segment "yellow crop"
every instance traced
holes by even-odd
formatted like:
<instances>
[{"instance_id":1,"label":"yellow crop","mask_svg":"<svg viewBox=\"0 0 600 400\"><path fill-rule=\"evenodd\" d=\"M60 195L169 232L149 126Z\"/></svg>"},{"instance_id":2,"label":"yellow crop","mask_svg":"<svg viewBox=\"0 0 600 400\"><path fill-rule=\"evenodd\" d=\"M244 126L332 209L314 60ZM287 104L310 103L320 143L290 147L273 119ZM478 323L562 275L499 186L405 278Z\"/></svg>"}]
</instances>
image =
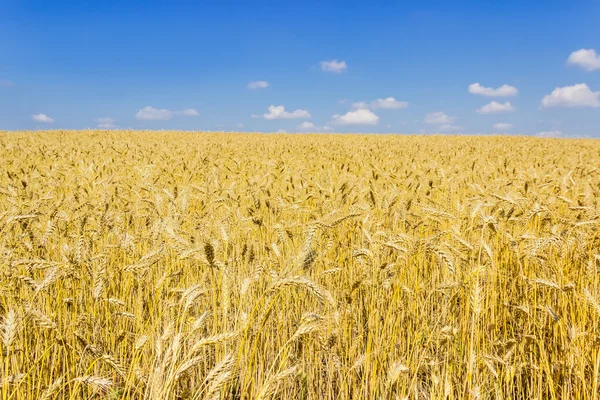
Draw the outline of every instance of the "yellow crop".
<instances>
[{"instance_id":1,"label":"yellow crop","mask_svg":"<svg viewBox=\"0 0 600 400\"><path fill-rule=\"evenodd\" d=\"M350 135L283 135L113 131L0 132L0 399L437 399L596 399L600 390L600 141L501 137Z\"/></svg>"}]
</instances>

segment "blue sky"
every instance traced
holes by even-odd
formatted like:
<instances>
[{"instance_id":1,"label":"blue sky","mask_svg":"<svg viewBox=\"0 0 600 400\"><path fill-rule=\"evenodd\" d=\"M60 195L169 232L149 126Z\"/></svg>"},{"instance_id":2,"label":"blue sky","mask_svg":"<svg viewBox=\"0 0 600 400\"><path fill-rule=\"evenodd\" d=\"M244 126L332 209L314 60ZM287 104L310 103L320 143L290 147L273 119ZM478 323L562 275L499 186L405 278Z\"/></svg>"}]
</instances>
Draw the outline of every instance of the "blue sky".
<instances>
[{"instance_id":1,"label":"blue sky","mask_svg":"<svg viewBox=\"0 0 600 400\"><path fill-rule=\"evenodd\" d=\"M511 1L315 1L293 2L269 1L79 1L3 0L0 6L0 129L80 129L97 126L143 129L274 131L396 132L503 133L600 137L600 3L596 1L555 1L535 2Z\"/></svg>"}]
</instances>

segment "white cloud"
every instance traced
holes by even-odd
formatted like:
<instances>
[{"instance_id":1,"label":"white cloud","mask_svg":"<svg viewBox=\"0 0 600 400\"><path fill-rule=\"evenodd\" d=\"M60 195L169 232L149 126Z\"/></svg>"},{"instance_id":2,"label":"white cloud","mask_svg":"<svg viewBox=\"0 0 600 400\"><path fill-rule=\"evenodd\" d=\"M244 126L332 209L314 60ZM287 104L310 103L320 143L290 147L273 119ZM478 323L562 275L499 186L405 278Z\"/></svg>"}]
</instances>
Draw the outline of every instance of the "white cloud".
<instances>
[{"instance_id":1,"label":"white cloud","mask_svg":"<svg viewBox=\"0 0 600 400\"><path fill-rule=\"evenodd\" d=\"M515 110L511 103L507 101L507 102L503 103L499 103L495 101L493 101L488 104L476 110L479 114L491 114L505 112L513 111Z\"/></svg>"},{"instance_id":2,"label":"white cloud","mask_svg":"<svg viewBox=\"0 0 600 400\"><path fill-rule=\"evenodd\" d=\"M158 109L150 106L146 106L138 111L135 115L135 118L139 120L160 120L164 121L168 120L172 118L174 114L173 112L166 109Z\"/></svg>"},{"instance_id":3,"label":"white cloud","mask_svg":"<svg viewBox=\"0 0 600 400\"><path fill-rule=\"evenodd\" d=\"M434 112L427 114L424 120L424 122L428 124L443 125L449 125L453 123L456 119L455 117L449 116L443 112Z\"/></svg>"},{"instance_id":4,"label":"white cloud","mask_svg":"<svg viewBox=\"0 0 600 400\"><path fill-rule=\"evenodd\" d=\"M292 112L285 111L284 106L276 106L272 105L268 107L269 112L264 114L263 113L263 118L268 120L281 119L289 119L306 118L310 118L311 114L308 111L299 109Z\"/></svg>"},{"instance_id":5,"label":"white cloud","mask_svg":"<svg viewBox=\"0 0 600 400\"><path fill-rule=\"evenodd\" d=\"M41 114L38 114L32 115L32 119L37 122L47 123L51 123L55 122L54 119L53 119L45 114L39 113Z\"/></svg>"},{"instance_id":6,"label":"white cloud","mask_svg":"<svg viewBox=\"0 0 600 400\"><path fill-rule=\"evenodd\" d=\"M268 87L271 85L266 81L255 81L248 83L247 88L252 89L263 89Z\"/></svg>"},{"instance_id":7,"label":"white cloud","mask_svg":"<svg viewBox=\"0 0 600 400\"><path fill-rule=\"evenodd\" d=\"M553 131L545 131L539 132L535 135L539 137L549 138L553 138L560 137L563 135L561 131L555 130L551 130Z\"/></svg>"},{"instance_id":8,"label":"white cloud","mask_svg":"<svg viewBox=\"0 0 600 400\"><path fill-rule=\"evenodd\" d=\"M198 111L194 109L186 109L176 112L175 113L175 114L189 117L195 117L200 115Z\"/></svg>"},{"instance_id":9,"label":"white cloud","mask_svg":"<svg viewBox=\"0 0 600 400\"><path fill-rule=\"evenodd\" d=\"M98 128L105 129L114 129L119 127L115 124L115 120L111 118L107 117L101 117L103 118L98 118L94 120L98 125L97 126Z\"/></svg>"},{"instance_id":10,"label":"white cloud","mask_svg":"<svg viewBox=\"0 0 600 400\"><path fill-rule=\"evenodd\" d=\"M185 109L178 111L173 111L165 109L158 109L151 106L146 106L138 111L135 115L136 119L140 120L153 121L151 120L166 121L171 119L175 116L195 117L200 115L197 110L193 109Z\"/></svg>"},{"instance_id":11,"label":"white cloud","mask_svg":"<svg viewBox=\"0 0 600 400\"><path fill-rule=\"evenodd\" d=\"M13 82L6 80L0 80L0 87L8 87L13 86Z\"/></svg>"},{"instance_id":12,"label":"white cloud","mask_svg":"<svg viewBox=\"0 0 600 400\"><path fill-rule=\"evenodd\" d=\"M508 130L512 128L513 126L512 124L508 123L497 123L493 125L493 128L499 130Z\"/></svg>"},{"instance_id":13,"label":"white cloud","mask_svg":"<svg viewBox=\"0 0 600 400\"><path fill-rule=\"evenodd\" d=\"M332 128L328 126L324 126L322 127L316 126L311 122L304 122L297 126L297 130L299 131L306 132L323 132L332 131Z\"/></svg>"},{"instance_id":14,"label":"white cloud","mask_svg":"<svg viewBox=\"0 0 600 400\"><path fill-rule=\"evenodd\" d=\"M326 72L330 72L339 73L343 72L347 69L347 65L345 61L331 60L333 61L321 61L320 64L322 70Z\"/></svg>"},{"instance_id":15,"label":"white cloud","mask_svg":"<svg viewBox=\"0 0 600 400\"><path fill-rule=\"evenodd\" d=\"M316 129L316 126L311 122L304 122L299 125L298 125L297 129L303 131L307 131Z\"/></svg>"},{"instance_id":16,"label":"white cloud","mask_svg":"<svg viewBox=\"0 0 600 400\"><path fill-rule=\"evenodd\" d=\"M371 103L371 107L374 109L378 108L389 109L399 109L408 107L408 102L396 100L394 97L388 97L384 99L381 98L376 100Z\"/></svg>"},{"instance_id":17,"label":"white cloud","mask_svg":"<svg viewBox=\"0 0 600 400\"><path fill-rule=\"evenodd\" d=\"M580 83L572 86L558 87L554 89L551 93L543 98L541 103L542 107L600 107L600 92L593 92L585 83Z\"/></svg>"},{"instance_id":18,"label":"white cloud","mask_svg":"<svg viewBox=\"0 0 600 400\"><path fill-rule=\"evenodd\" d=\"M361 108L347 113L341 116L337 114L333 116L333 121L332 123L340 125L375 125L379 121L379 117L370 110Z\"/></svg>"},{"instance_id":19,"label":"white cloud","mask_svg":"<svg viewBox=\"0 0 600 400\"><path fill-rule=\"evenodd\" d=\"M380 98L369 103L363 101L357 102L352 103L351 107L354 109L400 109L408 107L408 102L396 100L394 97L388 97L386 98Z\"/></svg>"},{"instance_id":20,"label":"white cloud","mask_svg":"<svg viewBox=\"0 0 600 400\"><path fill-rule=\"evenodd\" d=\"M600 54L597 54L594 49L580 49L571 53L566 63L570 65L575 65L580 67L588 71L592 71L600 69Z\"/></svg>"},{"instance_id":21,"label":"white cloud","mask_svg":"<svg viewBox=\"0 0 600 400\"><path fill-rule=\"evenodd\" d=\"M518 90L516 87L505 84L495 89L490 87L483 87L478 83L474 83L468 86L469 92L473 94L486 96L491 97L507 97L514 96L518 94Z\"/></svg>"}]
</instances>

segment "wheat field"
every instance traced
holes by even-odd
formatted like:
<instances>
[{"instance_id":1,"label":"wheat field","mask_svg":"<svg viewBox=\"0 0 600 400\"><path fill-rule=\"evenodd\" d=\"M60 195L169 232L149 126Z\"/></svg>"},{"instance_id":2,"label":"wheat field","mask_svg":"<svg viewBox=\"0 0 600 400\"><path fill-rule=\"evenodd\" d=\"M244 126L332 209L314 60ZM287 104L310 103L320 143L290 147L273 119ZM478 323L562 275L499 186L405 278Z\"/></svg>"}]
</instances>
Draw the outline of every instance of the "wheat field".
<instances>
[{"instance_id":1,"label":"wheat field","mask_svg":"<svg viewBox=\"0 0 600 400\"><path fill-rule=\"evenodd\" d=\"M0 365L1 399L595 399L599 397L600 361L600 204L600 141L537 138L368 135L300 135L111 131L0 132Z\"/></svg>"}]
</instances>

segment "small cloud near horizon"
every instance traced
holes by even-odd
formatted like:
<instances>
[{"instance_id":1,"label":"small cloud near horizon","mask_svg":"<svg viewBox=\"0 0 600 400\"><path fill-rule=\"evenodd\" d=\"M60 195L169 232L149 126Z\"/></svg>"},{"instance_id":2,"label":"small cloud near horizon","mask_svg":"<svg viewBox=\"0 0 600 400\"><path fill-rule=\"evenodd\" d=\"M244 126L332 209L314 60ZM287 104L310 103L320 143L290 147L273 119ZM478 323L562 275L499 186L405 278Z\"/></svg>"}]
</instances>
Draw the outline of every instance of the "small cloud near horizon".
<instances>
[{"instance_id":1,"label":"small cloud near horizon","mask_svg":"<svg viewBox=\"0 0 600 400\"><path fill-rule=\"evenodd\" d=\"M42 113L38 114L32 115L32 120L43 123L54 123L55 121L54 119L45 114Z\"/></svg>"},{"instance_id":2,"label":"small cloud near horizon","mask_svg":"<svg viewBox=\"0 0 600 400\"><path fill-rule=\"evenodd\" d=\"M98 128L105 129L115 129L119 127L113 123L117 122L113 119L109 117L103 117L93 120L98 124L97 126Z\"/></svg>"},{"instance_id":3,"label":"small cloud near horizon","mask_svg":"<svg viewBox=\"0 0 600 400\"><path fill-rule=\"evenodd\" d=\"M286 119L293 119L310 118L311 114L306 110L298 109L292 112L286 111L284 106L280 105L279 106L271 105L268 108L268 113L263 114L263 118L267 120ZM251 115L254 119L255 114Z\"/></svg>"},{"instance_id":4,"label":"small cloud near horizon","mask_svg":"<svg viewBox=\"0 0 600 400\"><path fill-rule=\"evenodd\" d=\"M135 118L139 120L150 121L166 121L171 119L175 116L195 117L200 115L196 110L191 108L178 111L173 111L165 109L158 109L154 107L150 106L146 106L138 111L135 115Z\"/></svg>"},{"instance_id":5,"label":"small cloud near horizon","mask_svg":"<svg viewBox=\"0 0 600 400\"><path fill-rule=\"evenodd\" d=\"M375 125L379 122L379 117L374 113L370 110L365 108L359 108L342 115L336 114L332 116L333 119L332 124L341 125Z\"/></svg>"}]
</instances>

